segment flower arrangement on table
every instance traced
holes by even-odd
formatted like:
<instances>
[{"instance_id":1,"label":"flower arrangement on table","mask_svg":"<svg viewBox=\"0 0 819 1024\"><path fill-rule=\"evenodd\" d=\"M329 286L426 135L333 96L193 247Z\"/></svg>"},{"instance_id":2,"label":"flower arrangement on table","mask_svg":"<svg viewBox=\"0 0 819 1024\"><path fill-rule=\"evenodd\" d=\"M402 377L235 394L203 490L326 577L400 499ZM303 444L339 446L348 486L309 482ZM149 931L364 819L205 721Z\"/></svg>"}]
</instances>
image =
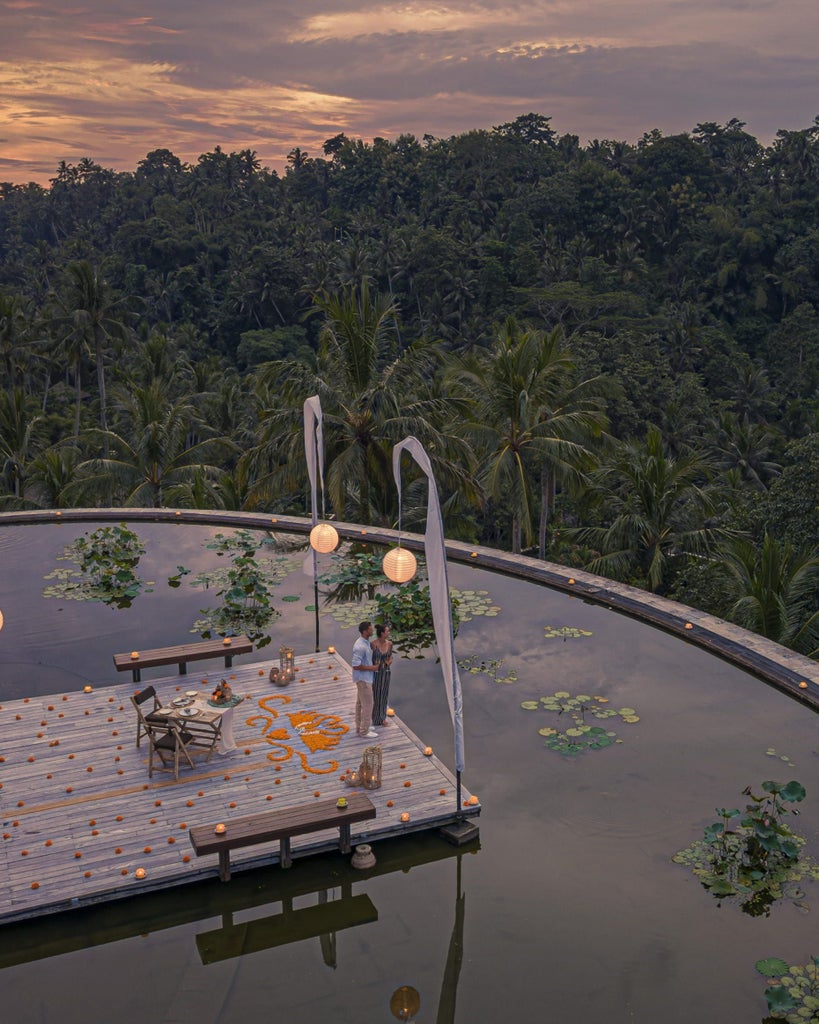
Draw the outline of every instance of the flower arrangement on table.
<instances>
[{"instance_id":1,"label":"flower arrangement on table","mask_svg":"<svg viewBox=\"0 0 819 1024\"><path fill-rule=\"evenodd\" d=\"M225 679L221 679L214 690L208 702L211 706L234 706L241 702L242 698L233 694L232 689L229 684Z\"/></svg>"}]
</instances>

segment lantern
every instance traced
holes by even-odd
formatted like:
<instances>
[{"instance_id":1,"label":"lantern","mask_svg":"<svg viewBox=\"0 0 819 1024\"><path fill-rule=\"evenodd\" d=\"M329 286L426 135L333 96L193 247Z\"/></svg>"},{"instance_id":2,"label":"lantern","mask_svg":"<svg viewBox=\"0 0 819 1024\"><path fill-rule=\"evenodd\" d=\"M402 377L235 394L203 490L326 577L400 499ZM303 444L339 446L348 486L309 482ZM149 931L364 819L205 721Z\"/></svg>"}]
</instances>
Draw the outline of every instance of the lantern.
<instances>
[{"instance_id":1,"label":"lantern","mask_svg":"<svg viewBox=\"0 0 819 1024\"><path fill-rule=\"evenodd\" d=\"M414 554L405 548L398 547L390 550L385 556L382 565L384 573L393 583L407 583L416 574L417 564Z\"/></svg>"},{"instance_id":2,"label":"lantern","mask_svg":"<svg viewBox=\"0 0 819 1024\"><path fill-rule=\"evenodd\" d=\"M366 789L376 789L381 787L382 761L382 746L370 746L364 750L358 774L360 784Z\"/></svg>"},{"instance_id":3,"label":"lantern","mask_svg":"<svg viewBox=\"0 0 819 1024\"><path fill-rule=\"evenodd\" d=\"M290 682L295 678L295 669L294 648L282 645L279 649L279 657L280 661L279 674L279 685L285 685Z\"/></svg>"},{"instance_id":4,"label":"lantern","mask_svg":"<svg viewBox=\"0 0 819 1024\"><path fill-rule=\"evenodd\" d=\"M333 551L338 546L339 540L339 535L335 528L329 523L319 523L310 531L310 545L316 552L323 553L328 553Z\"/></svg>"},{"instance_id":5,"label":"lantern","mask_svg":"<svg viewBox=\"0 0 819 1024\"><path fill-rule=\"evenodd\" d=\"M393 994L390 1000L390 1011L395 1018L400 1021L408 1021L413 1019L419 1011L421 1002L419 992L411 986L400 986Z\"/></svg>"}]
</instances>

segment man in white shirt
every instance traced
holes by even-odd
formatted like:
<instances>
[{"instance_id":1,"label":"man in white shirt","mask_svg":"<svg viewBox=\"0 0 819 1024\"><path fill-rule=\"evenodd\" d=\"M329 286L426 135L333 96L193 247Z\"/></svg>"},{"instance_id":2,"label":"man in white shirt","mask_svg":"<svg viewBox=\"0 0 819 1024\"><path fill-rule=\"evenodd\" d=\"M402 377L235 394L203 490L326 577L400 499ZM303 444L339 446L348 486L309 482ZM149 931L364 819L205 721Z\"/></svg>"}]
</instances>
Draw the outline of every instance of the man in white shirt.
<instances>
[{"instance_id":1,"label":"man in white shirt","mask_svg":"<svg viewBox=\"0 0 819 1024\"><path fill-rule=\"evenodd\" d=\"M371 739L377 738L377 734L371 725L373 706L373 692L372 685L377 666L373 664L373 660L370 639L373 633L373 627L371 621L365 620L359 624L359 636L354 645L352 659L352 678L356 685L357 695L355 713L356 732L359 737Z\"/></svg>"}]
</instances>

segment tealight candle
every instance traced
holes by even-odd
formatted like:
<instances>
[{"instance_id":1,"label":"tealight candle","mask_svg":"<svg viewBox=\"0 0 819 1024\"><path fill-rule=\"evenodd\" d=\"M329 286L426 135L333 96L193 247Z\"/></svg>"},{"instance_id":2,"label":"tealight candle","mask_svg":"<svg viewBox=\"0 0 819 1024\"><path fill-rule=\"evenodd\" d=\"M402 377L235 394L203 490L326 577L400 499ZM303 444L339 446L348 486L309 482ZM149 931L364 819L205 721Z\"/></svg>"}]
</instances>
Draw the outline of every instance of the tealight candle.
<instances>
[{"instance_id":1,"label":"tealight candle","mask_svg":"<svg viewBox=\"0 0 819 1024\"><path fill-rule=\"evenodd\" d=\"M688 630L692 629L693 627L692 623L688 622L686 622L684 628Z\"/></svg>"},{"instance_id":2,"label":"tealight candle","mask_svg":"<svg viewBox=\"0 0 819 1024\"><path fill-rule=\"evenodd\" d=\"M569 577L568 582L570 585L574 585L575 584L575 580L574 578L570 578Z\"/></svg>"},{"instance_id":3,"label":"tealight candle","mask_svg":"<svg viewBox=\"0 0 819 1024\"><path fill-rule=\"evenodd\" d=\"M329 655L330 654L334 654L336 653L335 648L334 646L329 646L327 650Z\"/></svg>"},{"instance_id":4,"label":"tealight candle","mask_svg":"<svg viewBox=\"0 0 819 1024\"><path fill-rule=\"evenodd\" d=\"M215 834L224 834L226 831L226 824L220 823L215 826Z\"/></svg>"},{"instance_id":5,"label":"tealight candle","mask_svg":"<svg viewBox=\"0 0 819 1024\"><path fill-rule=\"evenodd\" d=\"M428 757L432 755L433 751L433 749L429 746L428 746L424 748L424 755Z\"/></svg>"},{"instance_id":6,"label":"tealight candle","mask_svg":"<svg viewBox=\"0 0 819 1024\"><path fill-rule=\"evenodd\" d=\"M139 652L137 651L132 651L130 655L131 659L138 659L139 657Z\"/></svg>"},{"instance_id":7,"label":"tealight candle","mask_svg":"<svg viewBox=\"0 0 819 1024\"><path fill-rule=\"evenodd\" d=\"M85 693L91 693L92 691L92 687L91 685L87 685L83 688Z\"/></svg>"},{"instance_id":8,"label":"tealight candle","mask_svg":"<svg viewBox=\"0 0 819 1024\"><path fill-rule=\"evenodd\" d=\"M146 873L145 869L141 867L136 869L135 873L135 877L140 880L146 878Z\"/></svg>"},{"instance_id":9,"label":"tealight candle","mask_svg":"<svg viewBox=\"0 0 819 1024\"><path fill-rule=\"evenodd\" d=\"M410 821L410 814L407 812L403 812L400 816L400 820L405 823Z\"/></svg>"},{"instance_id":10,"label":"tealight candle","mask_svg":"<svg viewBox=\"0 0 819 1024\"><path fill-rule=\"evenodd\" d=\"M223 644L227 646L231 644L231 638L226 636L223 640Z\"/></svg>"},{"instance_id":11,"label":"tealight candle","mask_svg":"<svg viewBox=\"0 0 819 1024\"><path fill-rule=\"evenodd\" d=\"M395 713L394 709L390 708L388 708L386 713L388 717L392 717L396 714Z\"/></svg>"},{"instance_id":12,"label":"tealight candle","mask_svg":"<svg viewBox=\"0 0 819 1024\"><path fill-rule=\"evenodd\" d=\"M798 685L799 685L799 688L804 688L802 689L808 688L808 684L804 681L800 681Z\"/></svg>"}]
</instances>

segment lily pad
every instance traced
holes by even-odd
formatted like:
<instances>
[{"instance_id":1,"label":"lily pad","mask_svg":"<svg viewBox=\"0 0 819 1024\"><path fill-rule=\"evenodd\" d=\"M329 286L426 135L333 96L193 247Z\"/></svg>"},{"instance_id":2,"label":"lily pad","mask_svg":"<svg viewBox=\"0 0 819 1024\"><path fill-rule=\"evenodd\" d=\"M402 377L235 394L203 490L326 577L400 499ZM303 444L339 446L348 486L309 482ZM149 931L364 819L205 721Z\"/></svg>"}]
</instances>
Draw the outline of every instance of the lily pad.
<instances>
[{"instance_id":1,"label":"lily pad","mask_svg":"<svg viewBox=\"0 0 819 1024\"><path fill-rule=\"evenodd\" d=\"M755 967L758 972L766 977L780 977L789 972L790 968L789 964L781 958L775 957L768 958L759 960L755 963Z\"/></svg>"}]
</instances>

